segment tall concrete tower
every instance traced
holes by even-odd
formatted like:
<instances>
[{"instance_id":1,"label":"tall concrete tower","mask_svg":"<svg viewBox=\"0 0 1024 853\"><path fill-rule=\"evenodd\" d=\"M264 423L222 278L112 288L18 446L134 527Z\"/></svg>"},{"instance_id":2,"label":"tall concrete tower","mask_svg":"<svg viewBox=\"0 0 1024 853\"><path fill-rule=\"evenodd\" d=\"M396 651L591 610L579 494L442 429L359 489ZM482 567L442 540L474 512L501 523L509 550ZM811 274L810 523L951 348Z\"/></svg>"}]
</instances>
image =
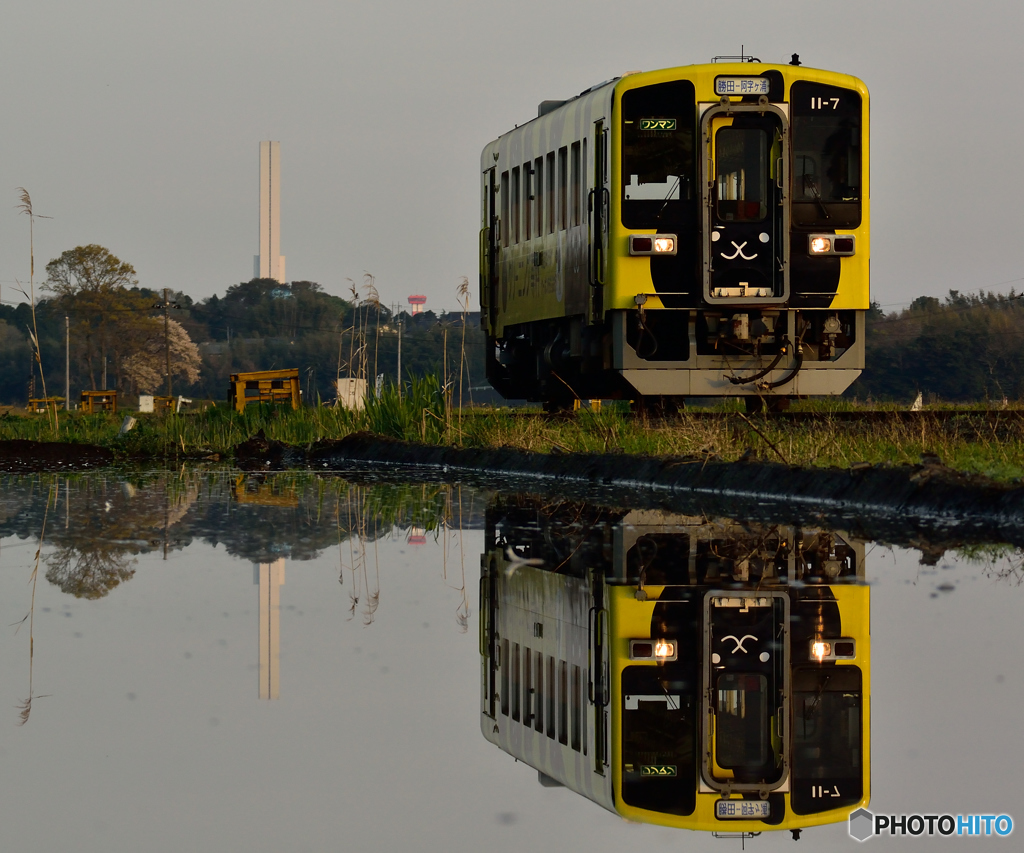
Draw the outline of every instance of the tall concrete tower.
<instances>
[{"instance_id":1,"label":"tall concrete tower","mask_svg":"<svg viewBox=\"0 0 1024 853\"><path fill-rule=\"evenodd\" d=\"M259 174L259 253L254 260L254 277L274 279L281 283L285 283L285 257L280 254L280 142L264 141L260 143Z\"/></svg>"}]
</instances>

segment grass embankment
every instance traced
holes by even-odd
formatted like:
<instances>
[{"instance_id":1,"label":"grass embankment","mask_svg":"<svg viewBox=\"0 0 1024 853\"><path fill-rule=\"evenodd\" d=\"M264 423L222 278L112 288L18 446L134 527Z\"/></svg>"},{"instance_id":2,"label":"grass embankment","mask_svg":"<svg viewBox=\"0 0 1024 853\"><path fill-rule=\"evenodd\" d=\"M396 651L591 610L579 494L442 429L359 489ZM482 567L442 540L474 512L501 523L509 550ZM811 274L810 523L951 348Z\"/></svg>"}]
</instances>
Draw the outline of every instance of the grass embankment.
<instances>
[{"instance_id":1,"label":"grass embankment","mask_svg":"<svg viewBox=\"0 0 1024 853\"><path fill-rule=\"evenodd\" d=\"M801 423L731 410L728 417L711 419L687 412L664 419L644 419L610 407L600 411L582 410L571 417L524 417L519 409L455 409L434 379L414 381L401 400L391 388L358 412L328 407L289 409L252 406L242 415L223 407L174 416L139 416L136 427L124 436L117 435L124 415L85 415L61 413L56 433L47 416L0 415L0 439L56 440L109 446L121 458L151 457L168 460L230 454L233 447L262 430L266 437L302 447L362 430L388 437L469 447L508 446L535 452L573 452L692 456L732 461L746 455L795 465L849 467L858 463L887 464L918 463L923 454L934 454L952 468L1008 481L1024 477L1024 422L1015 411L978 417L978 407L931 407L911 418L893 417L870 421L845 420L829 414L852 409L849 401L800 403L801 408L813 408L821 417Z\"/></svg>"}]
</instances>

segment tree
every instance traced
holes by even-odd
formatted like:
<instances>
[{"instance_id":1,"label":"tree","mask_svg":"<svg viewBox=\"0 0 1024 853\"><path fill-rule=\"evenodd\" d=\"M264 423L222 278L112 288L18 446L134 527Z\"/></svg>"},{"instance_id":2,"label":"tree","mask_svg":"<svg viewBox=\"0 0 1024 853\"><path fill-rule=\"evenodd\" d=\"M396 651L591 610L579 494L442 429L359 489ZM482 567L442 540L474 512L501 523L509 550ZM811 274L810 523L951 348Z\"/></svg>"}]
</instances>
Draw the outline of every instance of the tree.
<instances>
[{"instance_id":1,"label":"tree","mask_svg":"<svg viewBox=\"0 0 1024 853\"><path fill-rule=\"evenodd\" d=\"M127 355L122 358L120 368L130 384L129 393L152 392L158 391L166 380L166 348L169 343L172 376L183 376L188 385L198 382L201 359L198 348L180 323L172 319L168 321L168 334L165 342L163 318L147 317L133 328L134 339Z\"/></svg>"},{"instance_id":2,"label":"tree","mask_svg":"<svg viewBox=\"0 0 1024 853\"><path fill-rule=\"evenodd\" d=\"M74 335L78 357L86 363L86 370L95 391L97 366L102 370L112 355L116 373L124 356L123 342L131 337L125 333L141 318L142 312L152 310L152 300L137 290L132 291L138 284L134 267L118 258L101 245L89 244L66 251L46 265L48 279L44 287L56 295L60 307L74 317Z\"/></svg>"}]
</instances>

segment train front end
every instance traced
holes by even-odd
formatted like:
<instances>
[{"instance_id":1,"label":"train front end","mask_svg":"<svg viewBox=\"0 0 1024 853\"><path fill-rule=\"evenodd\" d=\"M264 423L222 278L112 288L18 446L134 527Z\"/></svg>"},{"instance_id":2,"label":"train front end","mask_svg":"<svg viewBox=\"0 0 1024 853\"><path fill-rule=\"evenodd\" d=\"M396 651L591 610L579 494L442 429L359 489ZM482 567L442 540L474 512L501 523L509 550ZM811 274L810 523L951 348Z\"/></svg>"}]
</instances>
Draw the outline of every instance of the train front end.
<instances>
[{"instance_id":1,"label":"train front end","mask_svg":"<svg viewBox=\"0 0 1024 853\"><path fill-rule=\"evenodd\" d=\"M869 306L868 92L856 77L798 67L743 63L698 66L629 75L617 82L610 158L609 227L603 303L612 332L611 364L638 396L738 396L785 397L840 394L857 378L864 366L864 315Z\"/></svg>"}]
</instances>

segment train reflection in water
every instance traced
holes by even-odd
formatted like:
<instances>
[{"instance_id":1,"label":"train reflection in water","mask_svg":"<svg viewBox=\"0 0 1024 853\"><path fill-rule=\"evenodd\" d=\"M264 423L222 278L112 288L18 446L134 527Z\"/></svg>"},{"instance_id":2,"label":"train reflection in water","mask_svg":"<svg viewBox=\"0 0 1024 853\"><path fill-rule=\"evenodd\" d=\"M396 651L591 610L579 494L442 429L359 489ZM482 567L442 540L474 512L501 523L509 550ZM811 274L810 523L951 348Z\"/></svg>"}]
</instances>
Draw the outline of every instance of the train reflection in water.
<instances>
[{"instance_id":1,"label":"train reflection in water","mask_svg":"<svg viewBox=\"0 0 1024 853\"><path fill-rule=\"evenodd\" d=\"M650 511L604 511L578 504L544 504L529 498L498 498L488 508L481 582L482 733L489 741L538 771L541 784L565 786L629 820L734 834L800 828L843 820L869 800L869 590L864 581L864 545L839 532L717 521Z\"/></svg>"}]
</instances>

